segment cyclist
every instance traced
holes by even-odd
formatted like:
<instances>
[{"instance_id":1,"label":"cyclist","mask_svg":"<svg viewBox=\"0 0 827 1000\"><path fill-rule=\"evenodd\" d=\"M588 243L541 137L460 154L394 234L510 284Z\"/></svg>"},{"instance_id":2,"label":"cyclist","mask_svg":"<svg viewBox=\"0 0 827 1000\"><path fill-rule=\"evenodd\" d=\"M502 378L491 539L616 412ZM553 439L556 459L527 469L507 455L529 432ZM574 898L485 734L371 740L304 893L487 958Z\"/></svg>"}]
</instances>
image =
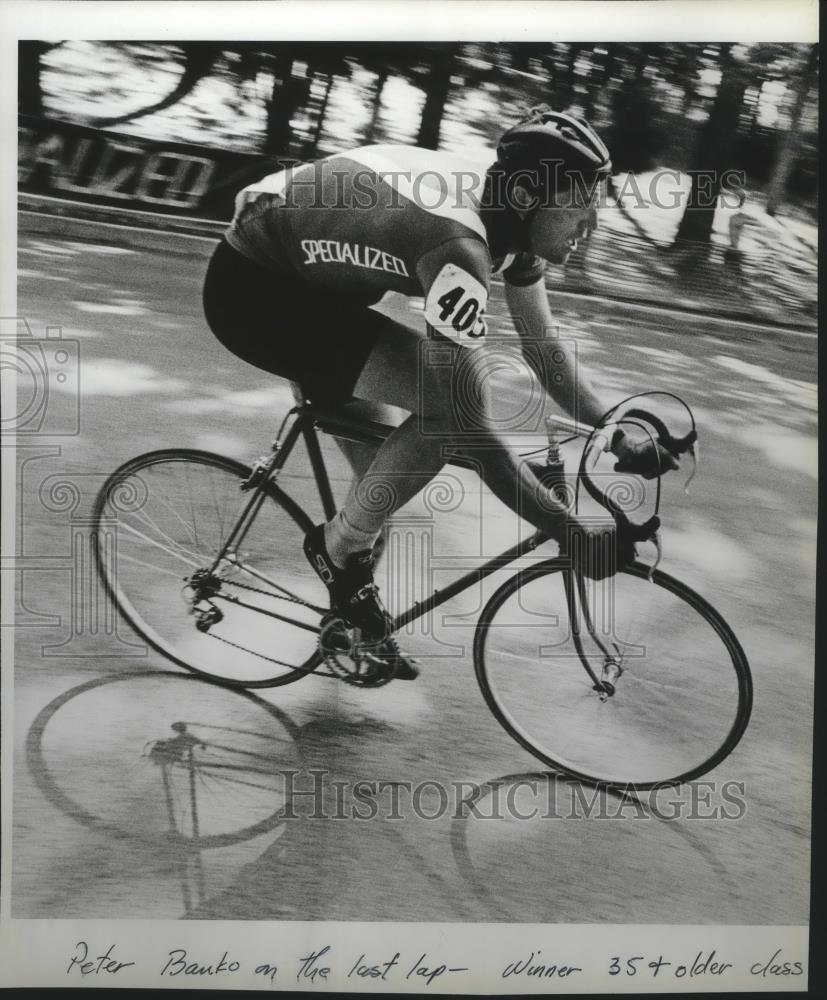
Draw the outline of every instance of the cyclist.
<instances>
[{"instance_id":1,"label":"cyclist","mask_svg":"<svg viewBox=\"0 0 827 1000\"><path fill-rule=\"evenodd\" d=\"M245 188L237 197L235 216L209 263L204 290L205 314L215 335L231 351L251 364L296 382L310 401L328 407L356 399L399 407L411 413L369 457L348 451L356 475L344 504L333 519L307 534L305 554L330 590L333 606L368 638L382 639L390 624L373 579L374 546L388 516L414 496L445 465L446 449L461 450L471 434L473 457L487 486L506 504L563 545L577 537L582 569L593 577L609 573L615 541L613 523L584 523L558 502L496 432L485 405L467 406L468 399L485 399L485 312L491 275L503 275L506 298L526 360L549 395L571 415L594 425L607 410L552 333L552 319L544 283L545 262L563 264L595 225L599 183L611 173L610 155L586 121L539 107L501 137L494 162L484 174L451 153L394 145L367 146L287 169ZM654 475L659 463L652 447L632 442L618 429L610 443L621 470ZM401 325L372 308L387 291L424 298L424 324ZM440 363L427 363L427 341L440 344ZM674 467L672 457L661 451L661 468Z\"/></svg>"}]
</instances>

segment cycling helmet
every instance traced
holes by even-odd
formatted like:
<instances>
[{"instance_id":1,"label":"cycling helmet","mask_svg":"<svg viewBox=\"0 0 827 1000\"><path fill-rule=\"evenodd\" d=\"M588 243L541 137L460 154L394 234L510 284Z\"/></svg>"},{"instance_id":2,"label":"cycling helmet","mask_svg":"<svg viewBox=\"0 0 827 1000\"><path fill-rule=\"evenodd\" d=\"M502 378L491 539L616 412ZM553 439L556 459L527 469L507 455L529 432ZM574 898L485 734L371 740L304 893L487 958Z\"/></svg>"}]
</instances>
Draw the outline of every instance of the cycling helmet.
<instances>
[{"instance_id":1,"label":"cycling helmet","mask_svg":"<svg viewBox=\"0 0 827 1000\"><path fill-rule=\"evenodd\" d=\"M611 161L608 149L587 122L567 114L556 112L545 106L531 108L525 119L509 130L501 137L497 149L498 164L509 174L515 171L536 169L541 163L560 163L565 172L592 178L604 177L611 173Z\"/></svg>"}]
</instances>

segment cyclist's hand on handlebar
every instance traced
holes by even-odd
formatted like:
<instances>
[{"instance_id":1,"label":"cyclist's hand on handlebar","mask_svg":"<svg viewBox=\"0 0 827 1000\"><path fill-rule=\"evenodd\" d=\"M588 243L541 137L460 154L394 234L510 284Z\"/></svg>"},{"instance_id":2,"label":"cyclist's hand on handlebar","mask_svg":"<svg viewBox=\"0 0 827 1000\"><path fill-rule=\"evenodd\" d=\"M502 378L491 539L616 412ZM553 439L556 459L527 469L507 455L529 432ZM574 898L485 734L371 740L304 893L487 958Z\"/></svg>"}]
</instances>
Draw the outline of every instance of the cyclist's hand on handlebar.
<instances>
[{"instance_id":1,"label":"cyclist's hand on handlebar","mask_svg":"<svg viewBox=\"0 0 827 1000\"><path fill-rule=\"evenodd\" d=\"M616 472L638 474L647 479L654 478L660 474L678 469L679 464L676 458L660 444L648 439L637 442L625 434L612 448L617 460L614 468Z\"/></svg>"},{"instance_id":2,"label":"cyclist's hand on handlebar","mask_svg":"<svg viewBox=\"0 0 827 1000\"><path fill-rule=\"evenodd\" d=\"M601 580L613 575L621 567L632 560L635 554L634 545L619 537L614 519L609 518L597 520L591 519L585 520L572 516L566 522L566 537L560 541L561 549L570 558L575 569L583 575L592 579Z\"/></svg>"}]
</instances>

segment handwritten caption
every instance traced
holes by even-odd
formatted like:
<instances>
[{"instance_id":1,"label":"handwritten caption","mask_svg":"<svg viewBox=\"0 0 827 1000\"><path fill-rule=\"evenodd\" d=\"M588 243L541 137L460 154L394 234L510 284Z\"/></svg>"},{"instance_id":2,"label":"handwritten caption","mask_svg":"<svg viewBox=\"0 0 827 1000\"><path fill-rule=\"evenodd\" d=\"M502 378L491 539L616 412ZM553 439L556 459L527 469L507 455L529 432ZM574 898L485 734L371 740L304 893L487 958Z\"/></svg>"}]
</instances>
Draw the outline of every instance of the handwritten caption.
<instances>
[{"instance_id":1,"label":"handwritten caption","mask_svg":"<svg viewBox=\"0 0 827 1000\"><path fill-rule=\"evenodd\" d=\"M423 951L416 958L398 951L386 954L365 952L347 954L341 948L335 956L333 946L326 944L308 951L296 960L262 956L262 961L243 964L226 949L219 957L206 958L183 948L173 948L164 954L154 970L161 979L188 977L211 979L244 973L273 984L297 983L306 987L329 985L334 981L400 983L406 981L417 987L429 987L437 983L444 985L473 970L468 966L456 964L447 957ZM603 973L616 980L638 979L717 981L748 971L751 978L775 981L804 974L804 962L788 956L779 948L765 955L756 955L755 960L740 970L716 949L699 951L692 955L613 955L606 959ZM114 943L102 950L82 940L76 943L65 970L69 977L111 977L131 968L151 969L150 961L127 956L123 947ZM503 980L531 978L546 980L572 980L587 972L585 968L538 948L504 961L499 973Z\"/></svg>"},{"instance_id":2,"label":"handwritten caption","mask_svg":"<svg viewBox=\"0 0 827 1000\"><path fill-rule=\"evenodd\" d=\"M469 972L469 968L440 961L423 951L412 963L398 951L390 956L370 956L364 952L341 965L348 980L371 979L387 982L399 977L428 986L445 976ZM331 945L324 945L291 963L279 964L272 960L255 963L246 970L275 984L277 977L306 985L326 983L332 978ZM173 948L165 956L157 972L162 979L183 976L211 978L239 973L243 965L226 950L217 961L205 961L182 948ZM95 976L114 975L126 968L135 967L138 963L116 953L115 943L97 954L86 941L78 941L66 967L66 975Z\"/></svg>"}]
</instances>

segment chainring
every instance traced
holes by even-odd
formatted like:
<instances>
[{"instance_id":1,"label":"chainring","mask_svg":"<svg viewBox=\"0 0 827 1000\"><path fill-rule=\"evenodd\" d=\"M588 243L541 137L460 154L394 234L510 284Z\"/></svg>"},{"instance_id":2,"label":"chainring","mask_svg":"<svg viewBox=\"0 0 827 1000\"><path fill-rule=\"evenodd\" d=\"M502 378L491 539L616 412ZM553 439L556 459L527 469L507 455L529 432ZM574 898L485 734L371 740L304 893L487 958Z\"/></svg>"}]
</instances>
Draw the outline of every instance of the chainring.
<instances>
[{"instance_id":1,"label":"chainring","mask_svg":"<svg viewBox=\"0 0 827 1000\"><path fill-rule=\"evenodd\" d=\"M400 653L396 642L390 637L379 642L360 642L358 631L337 616L328 616L322 621L319 639L319 652L332 674L348 684L361 687L377 687L385 685L395 676Z\"/></svg>"}]
</instances>

